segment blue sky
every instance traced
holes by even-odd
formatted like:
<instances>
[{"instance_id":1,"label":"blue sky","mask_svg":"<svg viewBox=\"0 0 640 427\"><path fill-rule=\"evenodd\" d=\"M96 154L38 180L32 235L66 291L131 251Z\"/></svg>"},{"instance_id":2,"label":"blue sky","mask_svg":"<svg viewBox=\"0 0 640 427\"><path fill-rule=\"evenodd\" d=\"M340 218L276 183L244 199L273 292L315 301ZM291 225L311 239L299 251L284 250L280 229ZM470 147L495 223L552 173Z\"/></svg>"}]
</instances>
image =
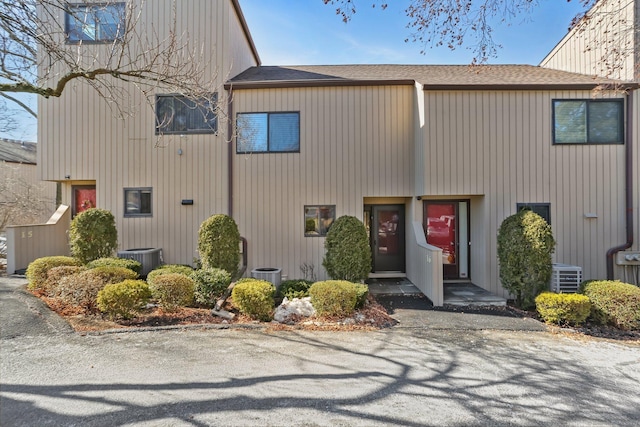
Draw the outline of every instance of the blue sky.
<instances>
[{"instance_id":1,"label":"blue sky","mask_svg":"<svg viewBox=\"0 0 640 427\"><path fill-rule=\"evenodd\" d=\"M350 22L345 24L335 12L335 7L324 5L323 0L239 0L262 61L263 65L378 64L469 64L473 58L473 52L463 46L453 51L446 48L428 48L425 55L421 54L422 44L403 41L412 34L406 27L408 19L403 12L410 0L391 0L386 10L370 7L374 0L354 0L358 10ZM538 0L538 5L533 8L530 14L513 19L510 26L496 22L494 26L494 39L503 46L491 63L514 64L537 64L556 44L566 33L570 21L581 9L579 0ZM20 119L19 129L11 133L0 132L0 137L36 141L36 121L25 114L16 113ZM33 96L28 103L34 107L36 103Z\"/></svg>"}]
</instances>

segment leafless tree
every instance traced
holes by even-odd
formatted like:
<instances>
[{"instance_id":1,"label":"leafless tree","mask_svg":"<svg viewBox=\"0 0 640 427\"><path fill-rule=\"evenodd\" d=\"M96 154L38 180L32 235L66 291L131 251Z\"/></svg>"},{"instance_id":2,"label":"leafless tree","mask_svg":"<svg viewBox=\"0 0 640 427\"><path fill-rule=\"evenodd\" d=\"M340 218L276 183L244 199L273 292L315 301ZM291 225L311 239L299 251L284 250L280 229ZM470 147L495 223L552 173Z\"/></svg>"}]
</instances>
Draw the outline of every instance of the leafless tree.
<instances>
[{"instance_id":1,"label":"leafless tree","mask_svg":"<svg viewBox=\"0 0 640 427\"><path fill-rule=\"evenodd\" d=\"M427 48L435 46L445 46L453 50L462 46L467 46L474 51L473 63L486 63L491 57L496 57L500 46L494 39L492 25L504 24L509 25L517 18L529 14L539 3L535 0L406 0L407 5L405 11L408 18L407 26L411 31L411 37L406 40L421 43L423 53ZM624 65L625 58L633 55L634 37L640 37L634 23L624 19L620 11L634 0L572 0L580 3L584 12L575 17L572 23L568 23L569 28L585 33L585 49L589 51L599 50L603 69L598 71L606 77L614 77ZM336 13L347 23L357 11L355 0L323 0L325 4L336 6ZM364 0L374 7L386 8L389 3L381 0ZM597 2L610 4L608 8L592 8Z\"/></svg>"},{"instance_id":2,"label":"leafless tree","mask_svg":"<svg viewBox=\"0 0 640 427\"><path fill-rule=\"evenodd\" d=\"M203 60L204 44L197 45L187 32L178 32L176 21L176 0L172 4L172 17L170 28L156 28L153 23L143 20L142 13L146 0L106 0L85 5L72 4L65 0L0 0L0 94L35 116L35 112L15 97L15 93L31 93L45 98L61 96L71 82L82 81L92 86L119 115L131 114L126 100L132 90L141 91L153 106L153 95L161 87L165 92L179 94L195 99L202 99L215 92L216 72L209 69L210 64ZM97 21L109 33L111 37L93 38L98 29Z\"/></svg>"}]
</instances>

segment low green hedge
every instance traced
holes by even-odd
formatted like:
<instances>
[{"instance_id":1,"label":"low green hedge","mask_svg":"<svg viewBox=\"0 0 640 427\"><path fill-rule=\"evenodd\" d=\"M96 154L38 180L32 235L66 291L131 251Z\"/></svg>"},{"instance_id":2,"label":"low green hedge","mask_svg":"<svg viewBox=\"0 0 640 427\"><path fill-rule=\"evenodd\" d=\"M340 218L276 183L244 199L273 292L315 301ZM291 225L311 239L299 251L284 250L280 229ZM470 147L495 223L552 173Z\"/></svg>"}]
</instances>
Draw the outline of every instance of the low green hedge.
<instances>
[{"instance_id":1,"label":"low green hedge","mask_svg":"<svg viewBox=\"0 0 640 427\"><path fill-rule=\"evenodd\" d=\"M52 256L46 257L39 258L30 263L25 274L28 280L28 289L33 290L42 289L47 279L47 275L49 270L55 267L62 266L79 266L82 264L77 259L66 256Z\"/></svg>"},{"instance_id":2,"label":"low green hedge","mask_svg":"<svg viewBox=\"0 0 640 427\"><path fill-rule=\"evenodd\" d=\"M174 273L182 274L188 277L194 272L193 268L184 265L166 264L160 266L148 273L147 277L147 281L150 285L153 282L154 278L160 275Z\"/></svg>"},{"instance_id":3,"label":"low green hedge","mask_svg":"<svg viewBox=\"0 0 640 427\"><path fill-rule=\"evenodd\" d=\"M309 294L311 298L311 302L317 313L322 316L345 316L351 314L354 310L358 302L358 296L363 294L361 288L359 292L357 285L349 281L335 280L328 280L314 283L309 290Z\"/></svg>"},{"instance_id":4,"label":"low green hedge","mask_svg":"<svg viewBox=\"0 0 640 427\"><path fill-rule=\"evenodd\" d=\"M255 279L242 279L235 284L232 293L233 302L240 312L249 316L252 318L265 321L271 320L274 308L274 302L275 286L271 283L267 281Z\"/></svg>"},{"instance_id":5,"label":"low green hedge","mask_svg":"<svg viewBox=\"0 0 640 427\"><path fill-rule=\"evenodd\" d=\"M210 307L214 306L218 299L222 297L222 296L229 286L231 282L231 275L225 270L217 268L207 268L193 271L189 277L195 282L195 301L199 304Z\"/></svg>"},{"instance_id":6,"label":"low green hedge","mask_svg":"<svg viewBox=\"0 0 640 427\"><path fill-rule=\"evenodd\" d=\"M194 295L195 285L193 280L189 277L179 273L168 273L155 276L153 282L149 282L149 286L153 298L158 300L160 307L169 312L174 311L181 306L188 306L192 304L194 300Z\"/></svg>"},{"instance_id":7,"label":"low green hedge","mask_svg":"<svg viewBox=\"0 0 640 427\"><path fill-rule=\"evenodd\" d=\"M292 300L295 298L303 298L309 296L309 289L314 282L307 280L295 280L290 280L282 281L278 289L278 296L282 298L286 297L288 300Z\"/></svg>"},{"instance_id":8,"label":"low green hedge","mask_svg":"<svg viewBox=\"0 0 640 427\"><path fill-rule=\"evenodd\" d=\"M583 292L590 300L592 305L591 316L594 321L603 324L609 324L624 330L640 329L640 288L629 284L618 281L591 281L584 284Z\"/></svg>"},{"instance_id":9,"label":"low green hedge","mask_svg":"<svg viewBox=\"0 0 640 427\"><path fill-rule=\"evenodd\" d=\"M546 323L550 323L562 325L579 325L585 322L591 311L591 302L587 296L579 294L560 294L549 292L545 292L538 295L535 300L536 308L541 317Z\"/></svg>"},{"instance_id":10,"label":"low green hedge","mask_svg":"<svg viewBox=\"0 0 640 427\"><path fill-rule=\"evenodd\" d=\"M107 285L98 293L97 300L98 309L111 317L120 317L126 319L134 317L138 311L144 307L151 297L151 292L147 283L141 280L126 280L120 283Z\"/></svg>"},{"instance_id":11,"label":"low green hedge","mask_svg":"<svg viewBox=\"0 0 640 427\"><path fill-rule=\"evenodd\" d=\"M104 257L91 261L85 266L89 269L99 267L117 267L126 268L140 274L142 269L142 264L138 261L133 259L129 259L112 257Z\"/></svg>"}]
</instances>

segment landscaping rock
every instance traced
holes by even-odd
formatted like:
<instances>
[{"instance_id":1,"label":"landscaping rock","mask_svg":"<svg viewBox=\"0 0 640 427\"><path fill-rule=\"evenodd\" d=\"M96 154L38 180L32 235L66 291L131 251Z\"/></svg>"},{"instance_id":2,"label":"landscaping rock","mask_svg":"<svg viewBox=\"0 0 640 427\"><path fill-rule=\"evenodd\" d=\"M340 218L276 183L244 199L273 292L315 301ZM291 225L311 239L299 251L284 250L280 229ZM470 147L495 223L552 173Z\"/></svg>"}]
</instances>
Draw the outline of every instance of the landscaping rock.
<instances>
[{"instance_id":1,"label":"landscaping rock","mask_svg":"<svg viewBox=\"0 0 640 427\"><path fill-rule=\"evenodd\" d=\"M310 297L300 298L294 298L293 300L289 300L285 297L282 303L276 309L273 319L280 323L286 323L292 317L311 317L316 313L310 301Z\"/></svg>"}]
</instances>

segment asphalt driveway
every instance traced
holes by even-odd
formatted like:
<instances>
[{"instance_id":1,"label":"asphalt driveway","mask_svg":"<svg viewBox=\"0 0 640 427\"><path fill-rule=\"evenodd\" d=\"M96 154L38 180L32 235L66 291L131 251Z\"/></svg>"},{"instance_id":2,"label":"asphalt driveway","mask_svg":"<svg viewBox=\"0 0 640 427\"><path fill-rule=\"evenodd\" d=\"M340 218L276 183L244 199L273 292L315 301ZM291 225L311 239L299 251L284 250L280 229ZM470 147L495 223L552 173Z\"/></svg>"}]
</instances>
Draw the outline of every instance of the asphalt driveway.
<instances>
[{"instance_id":1,"label":"asphalt driveway","mask_svg":"<svg viewBox=\"0 0 640 427\"><path fill-rule=\"evenodd\" d=\"M591 425L634 426L640 423L640 348L636 345L555 335L543 330L494 329L473 317L476 326L438 327L416 323L374 332L271 332L260 329L188 329L80 335L39 312L39 306L25 295L16 296L15 285L0 279L0 319L2 330L0 353L0 426L198 426L221 425L353 426L498 425ZM27 323L40 325L20 332ZM15 320L21 313L29 318Z\"/></svg>"}]
</instances>

